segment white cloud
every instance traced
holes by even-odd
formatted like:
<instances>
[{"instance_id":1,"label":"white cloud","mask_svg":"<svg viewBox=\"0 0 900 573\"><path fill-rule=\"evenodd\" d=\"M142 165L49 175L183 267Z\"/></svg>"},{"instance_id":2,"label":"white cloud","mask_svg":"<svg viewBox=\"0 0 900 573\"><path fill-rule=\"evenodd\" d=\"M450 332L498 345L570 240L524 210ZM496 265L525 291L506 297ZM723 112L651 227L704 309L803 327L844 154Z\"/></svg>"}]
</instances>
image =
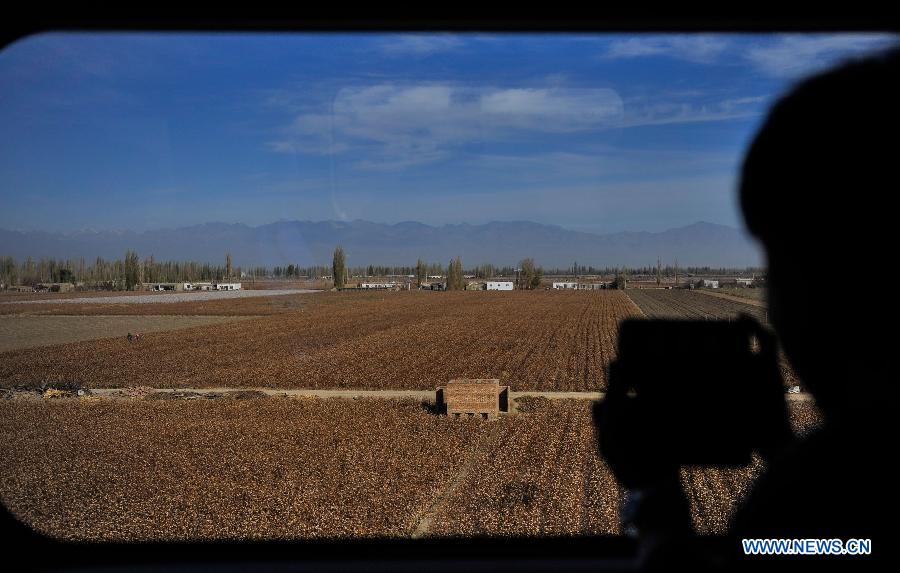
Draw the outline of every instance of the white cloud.
<instances>
[{"instance_id":1,"label":"white cloud","mask_svg":"<svg viewBox=\"0 0 900 573\"><path fill-rule=\"evenodd\" d=\"M299 150L335 150L335 144L345 150L355 147L375 149L370 159L357 165L362 168L401 168L442 159L452 147L474 141L495 140L526 131L541 133L571 133L614 126L623 116L623 104L617 93L609 89L589 89L545 88L511 89L440 84L412 85L379 84L369 86L344 88L339 91L328 109L298 115L286 130L284 139L269 143L273 151L292 152Z\"/></svg>"},{"instance_id":2,"label":"white cloud","mask_svg":"<svg viewBox=\"0 0 900 573\"><path fill-rule=\"evenodd\" d=\"M348 152L354 168L365 170L400 170L417 165L443 161L467 145L548 136L594 132L615 128L734 120L756 117L765 112L770 96L696 87L631 94L625 102L613 88L567 88L565 76L549 76L532 87L504 87L446 82L403 83L379 80L372 84L336 88L330 100L311 102L309 87L269 92L266 105L290 115L292 119L267 146L274 152L328 155ZM643 35L615 39L607 46L606 58L672 57L705 65L715 63L747 69L749 65L767 76L790 77L831 63L838 57L884 47L899 36L879 34L736 36L708 35ZM447 34L423 35L397 35L384 40L380 48L393 53L430 53L459 46L460 37Z\"/></svg>"},{"instance_id":3,"label":"white cloud","mask_svg":"<svg viewBox=\"0 0 900 573\"><path fill-rule=\"evenodd\" d=\"M603 57L611 59L637 58L655 56L666 57L704 64L723 63L732 63L743 60L750 63L756 70L766 75L778 78L795 78L832 65L844 58L863 55L897 43L899 35L873 33L865 34L844 34L798 34L776 35L744 41L740 38L711 35L645 35L615 40L610 43Z\"/></svg>"},{"instance_id":4,"label":"white cloud","mask_svg":"<svg viewBox=\"0 0 900 573\"><path fill-rule=\"evenodd\" d=\"M439 34L421 35L410 34L394 37L381 43L379 47L384 54L394 56L425 56L440 52L450 51L460 47L463 43L459 37L448 34Z\"/></svg>"},{"instance_id":5,"label":"white cloud","mask_svg":"<svg viewBox=\"0 0 900 573\"><path fill-rule=\"evenodd\" d=\"M663 36L639 36L613 41L604 56L611 59L644 57L649 56L665 56L700 63L709 63L715 60L729 48L729 42L723 37L712 35L665 35Z\"/></svg>"},{"instance_id":6,"label":"white cloud","mask_svg":"<svg viewBox=\"0 0 900 573\"><path fill-rule=\"evenodd\" d=\"M516 89L498 90L483 94L480 99L480 108L484 115L499 123L505 123L513 127L546 131L577 131L594 128L618 120L622 114L622 102L617 93L607 89L552 89Z\"/></svg>"},{"instance_id":7,"label":"white cloud","mask_svg":"<svg viewBox=\"0 0 900 573\"><path fill-rule=\"evenodd\" d=\"M760 116L765 110L765 104L769 101L769 96L748 96L704 103L693 103L686 101L665 101L635 106L626 106L625 115L621 127L632 127L657 125L691 123L732 120Z\"/></svg>"},{"instance_id":8,"label":"white cloud","mask_svg":"<svg viewBox=\"0 0 900 573\"><path fill-rule=\"evenodd\" d=\"M558 87L506 88L440 84L407 85L377 84L368 86L342 88L337 93L331 103L295 116L280 138L267 144L272 151L286 153L333 154L359 150L365 157L352 165L360 170L400 170L417 165L441 161L465 144L544 135L573 134L619 128L668 124L720 121L758 116L764 112L768 96L748 96L717 100L697 94L676 98L658 97L623 101L615 91L607 88L572 88Z\"/></svg>"},{"instance_id":9,"label":"white cloud","mask_svg":"<svg viewBox=\"0 0 900 573\"><path fill-rule=\"evenodd\" d=\"M827 67L849 57L858 57L874 51L886 48L898 41L898 35L882 34L858 34L816 35L785 35L776 37L773 41L763 42L751 47L745 54L745 58L759 71L767 75L784 78L795 78Z\"/></svg>"}]
</instances>

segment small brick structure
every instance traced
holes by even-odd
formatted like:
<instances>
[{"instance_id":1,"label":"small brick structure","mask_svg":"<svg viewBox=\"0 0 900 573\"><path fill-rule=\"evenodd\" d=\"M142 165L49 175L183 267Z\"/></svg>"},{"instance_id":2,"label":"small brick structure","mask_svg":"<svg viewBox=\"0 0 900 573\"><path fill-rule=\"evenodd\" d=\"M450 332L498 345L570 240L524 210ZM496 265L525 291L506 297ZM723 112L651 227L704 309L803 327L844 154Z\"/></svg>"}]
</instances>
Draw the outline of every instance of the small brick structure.
<instances>
[{"instance_id":1,"label":"small brick structure","mask_svg":"<svg viewBox=\"0 0 900 573\"><path fill-rule=\"evenodd\" d=\"M500 413L507 413L509 409L509 386L500 386L499 379L453 379L447 385L436 388L436 404L439 411L443 411L449 416L459 417L466 416L479 416L485 419L496 419Z\"/></svg>"}]
</instances>

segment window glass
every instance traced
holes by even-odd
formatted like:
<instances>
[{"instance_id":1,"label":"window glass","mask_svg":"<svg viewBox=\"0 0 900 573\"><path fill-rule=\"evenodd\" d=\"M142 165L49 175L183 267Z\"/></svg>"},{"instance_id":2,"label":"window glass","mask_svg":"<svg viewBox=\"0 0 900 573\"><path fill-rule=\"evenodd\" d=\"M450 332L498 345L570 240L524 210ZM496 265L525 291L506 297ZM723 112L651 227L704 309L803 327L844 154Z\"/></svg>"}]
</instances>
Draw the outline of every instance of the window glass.
<instances>
[{"instance_id":1,"label":"window glass","mask_svg":"<svg viewBox=\"0 0 900 573\"><path fill-rule=\"evenodd\" d=\"M766 269L761 249L744 230L735 192L743 153L772 103L797 80L833 64L886 48L897 40L885 34L736 35L722 34L202 34L48 33L22 39L0 51L0 496L8 511L38 531L71 540L298 539L392 537L621 535L620 508L625 494L598 450L590 405L603 397L621 320L633 317L732 318L744 312L767 324ZM761 465L732 470L685 469L683 477L698 532L719 534ZM784 358L781 365L796 432L815 427L818 413Z\"/></svg>"}]
</instances>

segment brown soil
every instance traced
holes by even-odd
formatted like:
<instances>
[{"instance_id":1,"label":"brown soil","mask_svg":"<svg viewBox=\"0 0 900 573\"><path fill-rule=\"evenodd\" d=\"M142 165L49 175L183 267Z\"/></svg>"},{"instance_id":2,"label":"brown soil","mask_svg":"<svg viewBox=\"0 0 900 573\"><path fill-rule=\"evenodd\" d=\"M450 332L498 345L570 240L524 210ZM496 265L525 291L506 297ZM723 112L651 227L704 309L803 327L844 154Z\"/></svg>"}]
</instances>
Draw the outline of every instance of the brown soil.
<instances>
[{"instance_id":1,"label":"brown soil","mask_svg":"<svg viewBox=\"0 0 900 573\"><path fill-rule=\"evenodd\" d=\"M146 337L136 344L143 343L147 338L157 333L239 320L241 317L197 316L18 316L0 315L0 352L12 350L107 338L124 338L129 333L142 333Z\"/></svg>"}]
</instances>

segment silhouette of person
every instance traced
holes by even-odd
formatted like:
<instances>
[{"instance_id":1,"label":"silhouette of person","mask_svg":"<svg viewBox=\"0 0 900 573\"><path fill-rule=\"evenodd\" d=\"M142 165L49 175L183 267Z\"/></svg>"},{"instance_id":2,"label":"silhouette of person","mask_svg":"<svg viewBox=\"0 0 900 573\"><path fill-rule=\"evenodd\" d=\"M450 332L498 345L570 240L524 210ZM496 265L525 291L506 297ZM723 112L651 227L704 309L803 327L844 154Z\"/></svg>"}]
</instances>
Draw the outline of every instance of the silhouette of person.
<instances>
[{"instance_id":1,"label":"silhouette of person","mask_svg":"<svg viewBox=\"0 0 900 573\"><path fill-rule=\"evenodd\" d=\"M678 479L678 459L653 450L655 437L671 430L657 411L644 419L626 397L629 376L647 376L656 366L651 360L637 374L613 363L606 399L595 407L600 449L618 479L633 495L623 512L623 521L640 535L641 566L646 570L756 568L788 563L793 567L856 569L874 563L891 548L886 528L891 516L893 449L886 428L893 402L887 398L892 378L888 369L895 322L890 294L864 282L877 280L889 259L894 213L888 197L897 191L896 157L900 95L900 49L846 64L801 82L775 104L746 155L741 176L740 201L748 228L761 242L767 256L769 321L794 369L815 400L823 419L821 427L800 439L774 444L763 453L766 467L736 513L723 549L698 542L692 534L690 508ZM741 539L870 539L872 556L816 556L776 557L744 556ZM753 395L726 405L735 414L753 408ZM713 427L707 439L713 449L718 438ZM620 331L620 355L627 344ZM776 427L774 418L759 428ZM684 396L700 404L701 396ZM644 347L631 341L641 356Z\"/></svg>"},{"instance_id":2,"label":"silhouette of person","mask_svg":"<svg viewBox=\"0 0 900 573\"><path fill-rule=\"evenodd\" d=\"M741 205L749 231L762 242L767 258L769 319L789 360L822 412L823 426L772 459L737 514L730 533L739 546L739 538L871 538L873 558L890 551L884 529L892 518L886 504L894 497L890 485L893 448L887 437L888 385L894 382L888 367L895 323L888 292L879 293L877 278L892 259L888 252L895 221L890 199L897 191L897 149L900 64L900 49L846 64L801 82L773 107L745 157L740 188ZM854 567L868 562L862 558L806 557L792 560L790 565Z\"/></svg>"}]
</instances>

